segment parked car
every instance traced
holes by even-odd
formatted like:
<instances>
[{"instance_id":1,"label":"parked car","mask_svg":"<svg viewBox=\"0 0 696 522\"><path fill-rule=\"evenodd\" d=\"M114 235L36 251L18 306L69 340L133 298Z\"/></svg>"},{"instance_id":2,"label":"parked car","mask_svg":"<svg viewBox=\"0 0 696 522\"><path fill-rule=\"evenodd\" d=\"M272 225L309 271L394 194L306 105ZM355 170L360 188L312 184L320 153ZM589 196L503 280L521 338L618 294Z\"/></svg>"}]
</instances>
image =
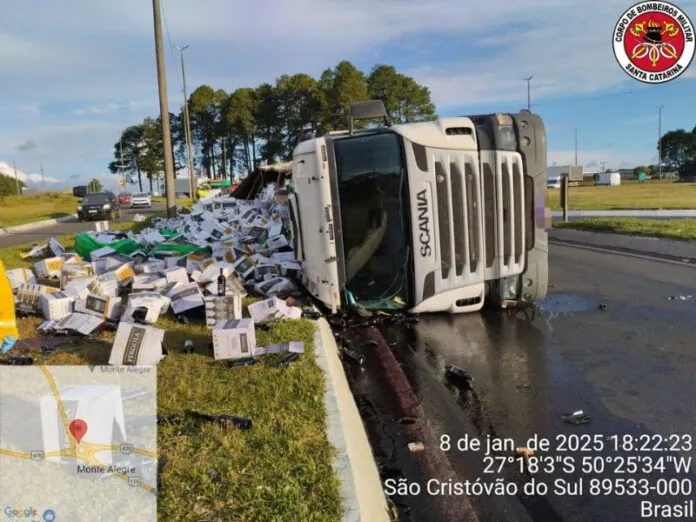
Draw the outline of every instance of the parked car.
<instances>
[{"instance_id":1,"label":"parked car","mask_svg":"<svg viewBox=\"0 0 696 522\"><path fill-rule=\"evenodd\" d=\"M130 205L131 205L131 195L128 193L121 193L118 198L121 206Z\"/></svg>"},{"instance_id":2,"label":"parked car","mask_svg":"<svg viewBox=\"0 0 696 522\"><path fill-rule=\"evenodd\" d=\"M111 192L96 192L94 193L88 193L82 200L80 204L77 208L78 221L82 221L94 219L101 219L109 220L121 218L121 207L118 198Z\"/></svg>"},{"instance_id":3,"label":"parked car","mask_svg":"<svg viewBox=\"0 0 696 522\"><path fill-rule=\"evenodd\" d=\"M137 207L141 206L146 207L152 207L151 196L147 193L134 193L131 198L131 207Z\"/></svg>"}]
</instances>

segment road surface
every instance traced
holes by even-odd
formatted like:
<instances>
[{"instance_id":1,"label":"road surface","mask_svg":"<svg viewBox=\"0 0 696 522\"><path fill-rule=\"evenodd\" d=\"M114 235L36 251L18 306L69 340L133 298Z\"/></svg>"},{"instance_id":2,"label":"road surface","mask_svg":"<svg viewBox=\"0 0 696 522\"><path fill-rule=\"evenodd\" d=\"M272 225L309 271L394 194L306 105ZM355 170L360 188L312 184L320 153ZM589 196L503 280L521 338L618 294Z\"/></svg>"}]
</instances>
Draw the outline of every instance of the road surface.
<instances>
[{"instance_id":1,"label":"road surface","mask_svg":"<svg viewBox=\"0 0 696 522\"><path fill-rule=\"evenodd\" d=\"M24 244L38 242L54 236L73 234L83 231L94 230L95 226L95 222L69 222L24 232L0 236L0 248L6 248ZM122 218L114 221L132 221L135 214L141 214L147 216L166 210L165 205L161 203L153 203L153 208L122 208Z\"/></svg>"},{"instance_id":2,"label":"road surface","mask_svg":"<svg viewBox=\"0 0 696 522\"><path fill-rule=\"evenodd\" d=\"M436 438L447 434L453 443L468 436L514 439L516 448L536 434L558 445L559 435L604 435L605 447L603 451L567 452L554 451L538 452L538 456L570 456L579 468L583 457L598 457L613 472L619 457L696 456L694 451L670 452L609 451L611 435L656 449L658 439L632 438L658 435L696 437L693 420L696 416L693 327L696 310L696 269L563 246L552 245L550 255L550 292L533 321L496 312L458 316L424 316L417 326L406 332L403 327L387 329L385 333L422 407L423 416ZM536 479L551 485L556 477L573 481L585 477L585 489L581 496L569 495L482 497L473 500L480 521L608 522L640 519L640 502L661 497L655 493L622 497L593 495L588 492L590 474L558 472L559 463L552 474L537 473ZM389 405L384 402L384 379L371 367L371 348L366 348L367 366L349 372L360 409L369 424L380 426L369 435L386 476L403 477L425 485L430 478L443 479L415 464L417 455L402 449L410 440L389 415ZM449 450L445 458L461 480L482 478L492 481L500 475L521 485L526 479L507 463L501 475L485 473L480 452ZM394 497L404 520L437 520L437 501L423 492L420 496ZM688 479L696 486L692 463L691 473L657 472L609 473L593 476L608 479L647 478L653 486L659 477ZM443 379L445 364L453 364L470 372L475 377L471 389L453 387ZM582 409L590 418L590 423L578 426L563 423L562 414ZM689 500L693 495L678 495L673 502Z\"/></svg>"}]
</instances>

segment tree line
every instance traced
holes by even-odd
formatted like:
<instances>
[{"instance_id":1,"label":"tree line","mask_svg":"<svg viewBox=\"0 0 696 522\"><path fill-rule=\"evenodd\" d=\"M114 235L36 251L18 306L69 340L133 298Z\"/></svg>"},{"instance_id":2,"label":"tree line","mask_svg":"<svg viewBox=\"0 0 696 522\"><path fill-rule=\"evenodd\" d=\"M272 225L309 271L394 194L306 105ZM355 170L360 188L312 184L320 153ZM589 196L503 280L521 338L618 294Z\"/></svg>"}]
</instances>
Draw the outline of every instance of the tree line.
<instances>
[{"instance_id":1,"label":"tree line","mask_svg":"<svg viewBox=\"0 0 696 522\"><path fill-rule=\"evenodd\" d=\"M4 174L0 174L0 197L9 196L13 196L18 195L18 185L19 187L19 194L23 194L23 190L26 186L25 183L20 180L16 179L12 176L9 176Z\"/></svg>"},{"instance_id":2,"label":"tree line","mask_svg":"<svg viewBox=\"0 0 696 522\"><path fill-rule=\"evenodd\" d=\"M306 74L283 75L276 79L275 84L265 83L255 87L241 87L230 93L204 85L195 89L187 99L194 156L194 168L198 175L214 179L224 179L236 172L250 171L259 165L289 160L302 134L310 130L320 134L334 130L347 129L349 125L349 108L352 103L372 99L381 99L393 122L400 123L433 120L437 118L429 89L408 76L398 72L394 66L381 64L373 67L369 74L365 74L348 61L342 61L336 67L325 70L318 79ZM143 178L149 181L150 189L164 170L161 119L147 117L141 123L125 128L114 148L114 159L108 167L112 173L124 175L129 183L137 181L143 191ZM187 162L183 106L181 111L170 114L170 122L175 170L185 169Z\"/></svg>"},{"instance_id":3,"label":"tree line","mask_svg":"<svg viewBox=\"0 0 696 522\"><path fill-rule=\"evenodd\" d=\"M672 130L664 134L658 144L658 151L661 147L661 155L663 164L670 168L678 171L680 177L684 178L696 176L696 126L690 131L680 129Z\"/></svg>"}]
</instances>

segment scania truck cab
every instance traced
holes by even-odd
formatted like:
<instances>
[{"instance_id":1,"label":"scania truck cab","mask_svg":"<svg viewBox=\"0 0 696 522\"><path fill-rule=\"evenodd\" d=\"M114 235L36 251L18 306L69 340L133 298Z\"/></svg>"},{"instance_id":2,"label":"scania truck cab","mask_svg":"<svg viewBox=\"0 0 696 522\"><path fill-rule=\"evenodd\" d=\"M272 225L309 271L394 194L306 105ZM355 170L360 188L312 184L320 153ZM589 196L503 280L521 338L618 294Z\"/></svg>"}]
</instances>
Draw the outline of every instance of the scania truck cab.
<instances>
[{"instance_id":1,"label":"scania truck cab","mask_svg":"<svg viewBox=\"0 0 696 522\"><path fill-rule=\"evenodd\" d=\"M435 121L392 125L381 101L355 103L351 108L350 129L321 136L305 135L293 152L292 183L289 197L294 250L303 267L302 282L312 295L334 312L348 305L358 304L368 309L405 309L413 313L436 312L462 313L479 311L485 304L500 305L507 302L532 303L545 297L548 283L548 256L547 233L551 215L546 207L546 132L540 116L529 112L441 118ZM382 119L384 124L355 130L356 121Z\"/></svg>"}]
</instances>

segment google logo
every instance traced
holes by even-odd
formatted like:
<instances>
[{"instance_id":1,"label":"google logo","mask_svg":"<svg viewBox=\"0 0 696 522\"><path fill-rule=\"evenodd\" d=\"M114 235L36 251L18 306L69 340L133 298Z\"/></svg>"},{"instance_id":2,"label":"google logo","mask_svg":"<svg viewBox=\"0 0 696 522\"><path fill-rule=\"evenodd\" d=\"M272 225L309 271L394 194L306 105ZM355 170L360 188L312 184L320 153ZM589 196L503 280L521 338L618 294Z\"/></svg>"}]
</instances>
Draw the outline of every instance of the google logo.
<instances>
[{"instance_id":1,"label":"google logo","mask_svg":"<svg viewBox=\"0 0 696 522\"><path fill-rule=\"evenodd\" d=\"M36 509L30 507L24 508L13 508L9 506L6 506L3 511L5 515L9 518L27 518L38 517L39 513Z\"/></svg>"}]
</instances>

